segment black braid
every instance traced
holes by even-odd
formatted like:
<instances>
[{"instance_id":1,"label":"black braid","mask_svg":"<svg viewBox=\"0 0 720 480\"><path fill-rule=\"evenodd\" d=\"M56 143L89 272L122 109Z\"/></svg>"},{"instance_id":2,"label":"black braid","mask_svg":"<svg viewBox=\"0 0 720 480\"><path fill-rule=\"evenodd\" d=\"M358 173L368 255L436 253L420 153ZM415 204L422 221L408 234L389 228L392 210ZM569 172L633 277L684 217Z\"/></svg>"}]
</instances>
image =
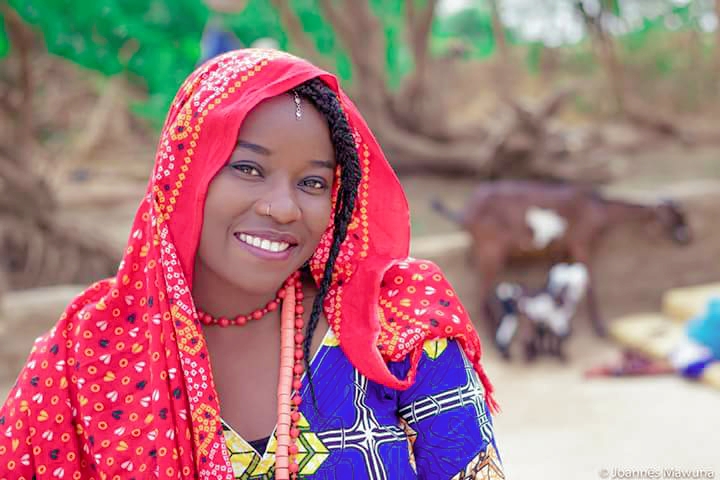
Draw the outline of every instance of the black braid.
<instances>
[{"instance_id":1,"label":"black braid","mask_svg":"<svg viewBox=\"0 0 720 480\"><path fill-rule=\"evenodd\" d=\"M332 243L328 258L320 285L318 294L314 300L311 314L306 329L303 347L306 370L314 405L317 404L310 370L310 352L311 344L322 310L323 303L330 286L335 264L341 245L345 238L355 205L356 197L361 178L361 170L354 139L347 119L335 94L325 83L318 79L310 79L294 89L299 95L309 100L327 120L336 157L341 173L334 217L334 226Z\"/></svg>"}]
</instances>

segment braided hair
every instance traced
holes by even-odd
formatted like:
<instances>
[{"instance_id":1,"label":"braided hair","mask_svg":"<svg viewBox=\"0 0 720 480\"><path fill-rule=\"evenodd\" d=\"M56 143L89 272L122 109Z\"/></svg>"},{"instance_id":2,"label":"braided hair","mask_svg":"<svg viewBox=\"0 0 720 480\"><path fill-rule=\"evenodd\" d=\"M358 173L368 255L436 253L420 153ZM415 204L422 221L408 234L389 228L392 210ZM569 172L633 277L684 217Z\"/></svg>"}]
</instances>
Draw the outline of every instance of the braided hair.
<instances>
[{"instance_id":1,"label":"braided hair","mask_svg":"<svg viewBox=\"0 0 720 480\"><path fill-rule=\"evenodd\" d=\"M294 89L300 96L308 99L327 120L337 162L340 167L340 176L334 216L334 227L331 247L317 295L314 300L310 318L307 324L303 348L306 370L313 400L316 400L310 372L310 351L312 339L321 315L323 303L331 284L335 263L342 243L346 237L349 223L350 223L361 178L361 170L354 139L349 124L336 95L322 80L315 78L305 82Z\"/></svg>"}]
</instances>

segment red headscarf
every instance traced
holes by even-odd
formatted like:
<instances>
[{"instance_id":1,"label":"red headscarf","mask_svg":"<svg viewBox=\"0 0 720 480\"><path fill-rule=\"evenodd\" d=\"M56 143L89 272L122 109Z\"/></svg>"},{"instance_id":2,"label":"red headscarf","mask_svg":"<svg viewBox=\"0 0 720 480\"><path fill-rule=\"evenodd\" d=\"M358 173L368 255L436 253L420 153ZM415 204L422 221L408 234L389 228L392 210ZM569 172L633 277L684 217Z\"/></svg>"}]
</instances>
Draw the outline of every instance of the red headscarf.
<instances>
[{"instance_id":1,"label":"red headscarf","mask_svg":"<svg viewBox=\"0 0 720 480\"><path fill-rule=\"evenodd\" d=\"M0 415L0 479L59 478L63 479L201 478L206 479L233 478L220 425L220 413L204 339L191 295L194 258L200 236L204 203L209 183L232 153L243 118L259 102L287 91L312 77L320 77L336 92L354 135L363 174L356 207L335 267L332 285L324 305L325 314L350 362L369 379L399 390L412 385L425 340L442 337L457 339L482 379L492 409L491 387L480 363L480 340L450 285L435 264L408 258L410 232L408 205L397 179L369 129L348 97L340 90L335 77L298 58L278 51L252 50L234 51L209 61L190 76L181 87L167 116L146 196L137 213L117 277L98 282L73 301L54 328L36 342L28 362ZM333 235L330 225L310 263L314 279L320 281ZM397 379L385 364L409 356L412 364L407 379Z\"/></svg>"}]
</instances>

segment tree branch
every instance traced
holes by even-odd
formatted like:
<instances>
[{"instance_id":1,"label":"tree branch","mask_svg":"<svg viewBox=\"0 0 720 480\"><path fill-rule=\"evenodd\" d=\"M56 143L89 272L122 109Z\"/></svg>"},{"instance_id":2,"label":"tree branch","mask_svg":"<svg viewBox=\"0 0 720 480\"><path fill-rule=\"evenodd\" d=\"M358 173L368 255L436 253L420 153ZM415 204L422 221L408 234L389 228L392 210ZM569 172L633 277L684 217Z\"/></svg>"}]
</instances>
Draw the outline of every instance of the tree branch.
<instances>
[{"instance_id":1,"label":"tree branch","mask_svg":"<svg viewBox=\"0 0 720 480\"><path fill-rule=\"evenodd\" d=\"M415 69L414 76L419 79L423 78L427 67L428 47L428 40L437 2L437 0L428 0L424 9L418 13L415 8L415 0L408 0L406 3L406 27L410 45L415 63Z\"/></svg>"},{"instance_id":2,"label":"tree branch","mask_svg":"<svg viewBox=\"0 0 720 480\"><path fill-rule=\"evenodd\" d=\"M322 10L327 20L331 23L338 38L345 47L353 65L355 80L358 86L355 95L366 108L375 110L381 108L386 102L388 94L386 78L384 42L383 33L378 20L371 11L367 1L348 0L342 4L344 10L342 14L332 0L319 0ZM352 18L352 23L347 19Z\"/></svg>"},{"instance_id":3,"label":"tree branch","mask_svg":"<svg viewBox=\"0 0 720 480\"><path fill-rule=\"evenodd\" d=\"M333 0L319 0L321 8L327 19L333 26L336 33L347 45L354 42L355 38L355 28L351 21L346 20L343 16L333 4Z\"/></svg>"},{"instance_id":4,"label":"tree branch","mask_svg":"<svg viewBox=\"0 0 720 480\"><path fill-rule=\"evenodd\" d=\"M279 14L281 22L285 27L287 33L292 43L313 63L326 70L330 70L328 63L319 53L311 40L305 32L297 15L292 9L286 0L271 0L271 4L275 7Z\"/></svg>"}]
</instances>

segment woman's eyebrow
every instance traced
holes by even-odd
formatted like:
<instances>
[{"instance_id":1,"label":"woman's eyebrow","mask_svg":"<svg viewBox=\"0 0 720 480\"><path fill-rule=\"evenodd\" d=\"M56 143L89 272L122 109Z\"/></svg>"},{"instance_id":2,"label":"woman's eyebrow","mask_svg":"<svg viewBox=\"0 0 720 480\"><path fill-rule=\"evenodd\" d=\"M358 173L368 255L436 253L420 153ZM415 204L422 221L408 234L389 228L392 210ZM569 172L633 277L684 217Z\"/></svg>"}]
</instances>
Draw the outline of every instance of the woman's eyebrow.
<instances>
[{"instance_id":1,"label":"woman's eyebrow","mask_svg":"<svg viewBox=\"0 0 720 480\"><path fill-rule=\"evenodd\" d=\"M263 146L250 142L242 140L238 140L237 147L246 149L265 156L268 156L272 154L271 150ZM310 160L309 162L312 166L330 169L331 170L335 170L335 162L327 160Z\"/></svg>"},{"instance_id":2,"label":"woman's eyebrow","mask_svg":"<svg viewBox=\"0 0 720 480\"><path fill-rule=\"evenodd\" d=\"M272 152L265 147L249 142L241 140L238 140L237 145L238 147L246 149L262 155L269 156Z\"/></svg>"},{"instance_id":3,"label":"woman's eyebrow","mask_svg":"<svg viewBox=\"0 0 720 480\"><path fill-rule=\"evenodd\" d=\"M335 168L335 163L331 161L323 160L311 160L309 163L314 166L326 168L332 170L336 169Z\"/></svg>"}]
</instances>

